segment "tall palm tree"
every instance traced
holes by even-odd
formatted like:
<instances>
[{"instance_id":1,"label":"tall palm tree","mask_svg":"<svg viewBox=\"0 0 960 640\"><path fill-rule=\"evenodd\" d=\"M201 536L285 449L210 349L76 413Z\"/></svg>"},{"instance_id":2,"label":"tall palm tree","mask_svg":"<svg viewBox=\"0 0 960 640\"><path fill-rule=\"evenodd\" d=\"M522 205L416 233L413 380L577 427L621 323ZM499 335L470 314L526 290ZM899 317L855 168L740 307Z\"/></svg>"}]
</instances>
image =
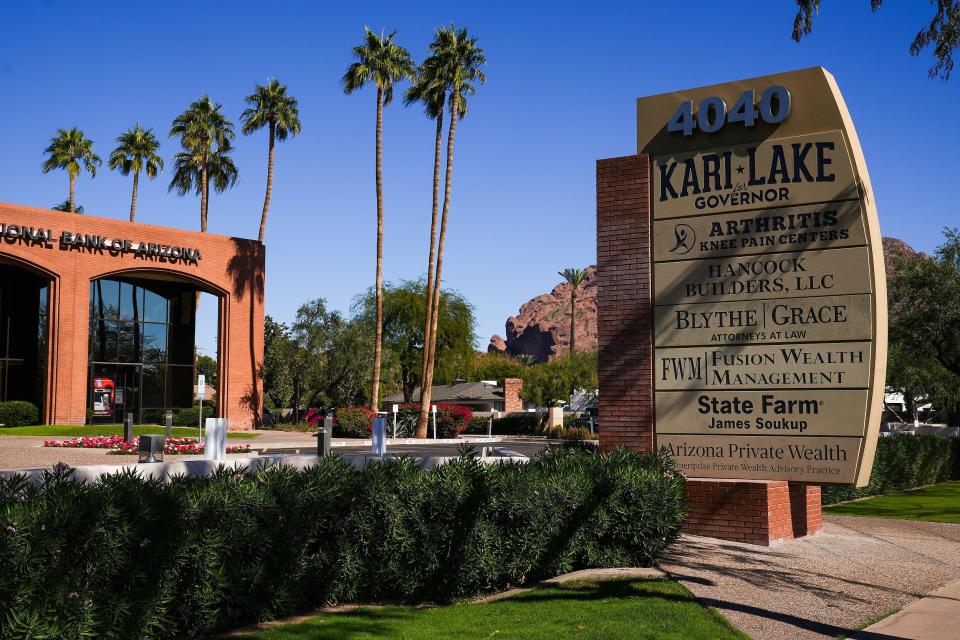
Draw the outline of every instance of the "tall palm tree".
<instances>
[{"instance_id":1,"label":"tall palm tree","mask_svg":"<svg viewBox=\"0 0 960 640\"><path fill-rule=\"evenodd\" d=\"M371 406L374 411L378 410L379 402L380 372L382 356L383 293L382 288L383 224L382 161L382 123L383 107L392 101L394 84L404 79L413 77L415 68L411 56L407 50L394 43L395 31L387 35L377 34L365 26L364 42L352 49L356 61L350 64L341 80L344 93L349 94L371 83L376 85L375 174L377 213L376 268L375 292L376 296L376 321Z\"/></svg>"},{"instance_id":2,"label":"tall palm tree","mask_svg":"<svg viewBox=\"0 0 960 640\"><path fill-rule=\"evenodd\" d=\"M586 277L586 273L583 269L567 268L563 272L558 272L571 287L570 310L570 345L569 352L572 357L575 353L576 349L575 344L575 308L578 288L584 281Z\"/></svg>"},{"instance_id":3,"label":"tall palm tree","mask_svg":"<svg viewBox=\"0 0 960 640\"><path fill-rule=\"evenodd\" d=\"M200 210L200 224L202 233L207 230L207 217L210 179L208 175L213 157L218 154L223 157L230 151L230 143L235 137L233 125L221 112L222 104L213 103L206 94L194 102L182 113L173 120L169 137L179 137L185 152L176 153L175 162L179 170L188 159L193 166L192 171L198 174L198 179L194 181L201 197ZM171 182L168 191L177 190L181 196L191 189L191 185L184 187L184 176L178 172ZM234 175L230 186L236 182L236 175Z\"/></svg>"},{"instance_id":4,"label":"tall palm tree","mask_svg":"<svg viewBox=\"0 0 960 640\"><path fill-rule=\"evenodd\" d=\"M407 106L417 103L422 103L426 117L436 121L432 194L432 210L429 243L427 279L425 291L426 304L421 381L426 379L428 363L428 347L431 343L432 313L437 222L439 210L439 178L440 174L443 126L443 112L448 96L448 84L444 78L443 69L438 66L437 58L429 58L418 70L412 86L406 91L404 101ZM466 100L462 99L460 108L461 116L465 115L467 108Z\"/></svg>"},{"instance_id":5,"label":"tall palm tree","mask_svg":"<svg viewBox=\"0 0 960 640\"><path fill-rule=\"evenodd\" d=\"M125 176L133 172L133 186L129 220L134 223L137 201L139 174L144 171L148 179L154 179L162 170L164 166L164 160L157 154L160 144L153 132L153 128L145 130L137 123L135 127L124 132L116 140L119 146L112 151L109 160L109 169L118 171Z\"/></svg>"},{"instance_id":6,"label":"tall palm tree","mask_svg":"<svg viewBox=\"0 0 960 640\"><path fill-rule=\"evenodd\" d=\"M257 84L254 93L246 97L245 101L250 105L241 115L242 133L247 136L267 125L269 133L268 162L266 190L258 237L259 241L263 242L269 207L271 199L275 158L275 140L285 141L288 135L295 136L301 131L297 100L286 95L287 88L276 79L271 79L266 86Z\"/></svg>"},{"instance_id":7,"label":"tall palm tree","mask_svg":"<svg viewBox=\"0 0 960 640\"><path fill-rule=\"evenodd\" d=\"M216 193L222 193L228 188L232 188L238 182L238 169L229 154L234 150L228 141L213 150L208 156L204 164L199 163L196 156L188 152L178 152L174 158L174 173L168 190L176 190L181 197L192 190L203 198L205 193L208 200L205 206L209 207L209 194L211 185ZM206 215L201 220L201 231L206 232Z\"/></svg>"},{"instance_id":8,"label":"tall palm tree","mask_svg":"<svg viewBox=\"0 0 960 640\"><path fill-rule=\"evenodd\" d=\"M427 432L435 358L439 303L441 290L444 249L447 223L451 197L454 145L457 121L462 117L460 106L466 95L474 93L474 84L482 84L485 80L485 75L481 68L486 62L486 57L482 49L478 47L476 38L470 37L466 28L457 30L453 24L449 27L438 29L430 46L431 54L425 63L435 67L450 95L448 101L451 116L447 136L445 186L437 251L434 282L433 301L430 311L432 316L429 343L425 347L425 356L427 360L426 372L421 388L421 406L417 432L418 437L425 437Z\"/></svg>"},{"instance_id":9,"label":"tall palm tree","mask_svg":"<svg viewBox=\"0 0 960 640\"><path fill-rule=\"evenodd\" d=\"M69 212L76 212L75 197L75 181L82 168L87 170L95 178L97 168L102 164L101 158L94 153L92 141L85 136L86 135L76 127L70 130L58 129L57 135L50 139L50 143L45 152L48 156L42 166L43 172L47 173L54 169L64 169L68 172L69 180Z\"/></svg>"}]
</instances>

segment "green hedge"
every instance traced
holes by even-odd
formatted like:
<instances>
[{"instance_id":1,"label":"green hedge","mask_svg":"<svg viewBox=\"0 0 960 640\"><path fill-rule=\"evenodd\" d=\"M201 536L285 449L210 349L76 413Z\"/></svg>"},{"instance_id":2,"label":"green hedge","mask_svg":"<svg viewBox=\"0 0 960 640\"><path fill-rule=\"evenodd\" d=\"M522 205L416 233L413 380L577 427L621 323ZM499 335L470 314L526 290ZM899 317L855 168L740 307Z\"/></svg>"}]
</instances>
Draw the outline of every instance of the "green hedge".
<instances>
[{"instance_id":1,"label":"green hedge","mask_svg":"<svg viewBox=\"0 0 960 640\"><path fill-rule=\"evenodd\" d=\"M188 408L175 410L173 416L173 424L176 426L198 426L199 422L199 406L195 406ZM206 403L203 405L203 412L204 418L215 417L215 407Z\"/></svg>"},{"instance_id":2,"label":"green hedge","mask_svg":"<svg viewBox=\"0 0 960 640\"><path fill-rule=\"evenodd\" d=\"M822 489L823 503L828 504L869 496L886 494L935 483L960 479L960 438L948 438L932 435L914 435L903 434L881 437L879 441L869 483L866 487L858 488L824 485Z\"/></svg>"},{"instance_id":3,"label":"green hedge","mask_svg":"<svg viewBox=\"0 0 960 640\"><path fill-rule=\"evenodd\" d=\"M15 427L39 424L39 410L37 406L30 402L24 401L8 401L4 402L0 402L0 424L4 427Z\"/></svg>"},{"instance_id":4,"label":"green hedge","mask_svg":"<svg viewBox=\"0 0 960 640\"><path fill-rule=\"evenodd\" d=\"M408 457L355 470L335 456L303 471L281 466L249 477L224 468L209 478L179 477L166 484L127 473L104 477L96 483L75 483L63 469L49 473L42 484L27 483L20 477L0 478L0 638L197 638L230 628L338 602L361 601L446 601L531 582L582 567L650 566L678 536L686 513L682 479L667 458L624 451L596 454L571 449L548 452L526 464L484 464L468 456L427 471Z\"/></svg>"}]
</instances>

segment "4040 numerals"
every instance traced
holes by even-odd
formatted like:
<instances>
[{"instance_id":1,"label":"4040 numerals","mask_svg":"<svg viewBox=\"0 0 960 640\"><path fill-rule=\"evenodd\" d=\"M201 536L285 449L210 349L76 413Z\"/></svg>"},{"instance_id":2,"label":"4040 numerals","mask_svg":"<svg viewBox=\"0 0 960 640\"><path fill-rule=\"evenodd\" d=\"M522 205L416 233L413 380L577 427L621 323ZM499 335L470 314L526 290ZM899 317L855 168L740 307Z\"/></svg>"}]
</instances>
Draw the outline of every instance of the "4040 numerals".
<instances>
[{"instance_id":1,"label":"4040 numerals","mask_svg":"<svg viewBox=\"0 0 960 640\"><path fill-rule=\"evenodd\" d=\"M761 95L758 103L753 89L744 91L729 110L722 98L714 96L703 99L694 113L694 104L692 100L682 102L667 124L667 132L672 133L680 132L685 136L692 136L697 129L706 133L716 133L728 124L742 123L746 127L753 127L759 120L772 125L783 121L789 116L791 108L791 94L785 87L777 85L767 88Z\"/></svg>"}]
</instances>

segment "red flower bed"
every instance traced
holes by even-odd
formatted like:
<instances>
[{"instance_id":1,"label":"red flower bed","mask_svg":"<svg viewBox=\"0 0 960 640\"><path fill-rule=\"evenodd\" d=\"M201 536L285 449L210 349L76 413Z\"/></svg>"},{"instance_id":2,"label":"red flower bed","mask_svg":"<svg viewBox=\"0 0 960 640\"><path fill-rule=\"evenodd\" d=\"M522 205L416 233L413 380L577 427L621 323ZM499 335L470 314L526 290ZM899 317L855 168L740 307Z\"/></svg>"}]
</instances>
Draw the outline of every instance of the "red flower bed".
<instances>
[{"instance_id":1,"label":"red flower bed","mask_svg":"<svg viewBox=\"0 0 960 640\"><path fill-rule=\"evenodd\" d=\"M43 445L46 447L110 449L109 455L134 455L138 453L138 441L126 441L122 436L116 435L115 436L77 437L64 440L44 440ZM204 444L192 438L178 437L180 438L167 438L164 442L164 455L198 455L204 453ZM247 445L226 446L226 453L249 453L251 448Z\"/></svg>"}]
</instances>

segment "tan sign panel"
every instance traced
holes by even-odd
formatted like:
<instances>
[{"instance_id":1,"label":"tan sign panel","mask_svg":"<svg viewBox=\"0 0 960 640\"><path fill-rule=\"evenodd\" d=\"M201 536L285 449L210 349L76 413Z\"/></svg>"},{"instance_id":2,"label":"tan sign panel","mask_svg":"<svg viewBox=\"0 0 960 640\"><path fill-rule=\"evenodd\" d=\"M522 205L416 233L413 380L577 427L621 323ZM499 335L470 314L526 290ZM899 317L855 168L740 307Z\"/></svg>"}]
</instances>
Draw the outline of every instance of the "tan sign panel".
<instances>
[{"instance_id":1,"label":"tan sign panel","mask_svg":"<svg viewBox=\"0 0 960 640\"><path fill-rule=\"evenodd\" d=\"M860 205L856 200L836 203L824 203L804 206L698 216L681 219L665 219L654 221L654 260L658 262L774 252L789 252L865 245L866 241Z\"/></svg>"},{"instance_id":2,"label":"tan sign panel","mask_svg":"<svg viewBox=\"0 0 960 640\"><path fill-rule=\"evenodd\" d=\"M678 470L691 477L755 479L759 480L784 479L815 483L845 483L855 475L863 439L859 437L798 437L754 436L668 435L658 436L658 444L674 457Z\"/></svg>"},{"instance_id":3,"label":"tan sign panel","mask_svg":"<svg viewBox=\"0 0 960 640\"><path fill-rule=\"evenodd\" d=\"M820 342L844 340L871 340L873 327L869 317L872 301L870 294L813 297L796 299L757 300L662 306L655 307L655 342L656 346L706 346L792 342Z\"/></svg>"},{"instance_id":4,"label":"tan sign panel","mask_svg":"<svg viewBox=\"0 0 960 640\"><path fill-rule=\"evenodd\" d=\"M833 77L820 67L638 99L638 151L651 155L655 324L654 381L657 443L675 455L679 468L692 477L769 479L862 485L868 481L878 436L886 366L886 291L880 233L870 181L856 132Z\"/></svg>"},{"instance_id":5,"label":"tan sign panel","mask_svg":"<svg viewBox=\"0 0 960 640\"><path fill-rule=\"evenodd\" d=\"M821 390L729 391L699 390L671 392L657 391L656 396L658 418L671 418L658 428L659 433L732 435L805 436L851 436L860 437L866 413L866 399L863 393L838 390Z\"/></svg>"},{"instance_id":6,"label":"tan sign panel","mask_svg":"<svg viewBox=\"0 0 960 640\"><path fill-rule=\"evenodd\" d=\"M696 389L764 389L797 388L846 389L867 388L870 382L871 342L842 342L833 343L792 344L706 348L697 347L656 349L654 374L657 390Z\"/></svg>"},{"instance_id":7,"label":"tan sign panel","mask_svg":"<svg viewBox=\"0 0 960 640\"><path fill-rule=\"evenodd\" d=\"M747 145L726 149L657 157L652 160L654 219L681 217L698 214L844 200L858 198L858 190L842 134L838 130L814 135L772 140L755 145Z\"/></svg>"},{"instance_id":8,"label":"tan sign panel","mask_svg":"<svg viewBox=\"0 0 960 640\"><path fill-rule=\"evenodd\" d=\"M869 250L865 247L794 253L763 254L738 257L663 263L655 264L655 300L657 305L757 299L794 298L810 296L859 294L871 292L872 277L869 268Z\"/></svg>"}]
</instances>

